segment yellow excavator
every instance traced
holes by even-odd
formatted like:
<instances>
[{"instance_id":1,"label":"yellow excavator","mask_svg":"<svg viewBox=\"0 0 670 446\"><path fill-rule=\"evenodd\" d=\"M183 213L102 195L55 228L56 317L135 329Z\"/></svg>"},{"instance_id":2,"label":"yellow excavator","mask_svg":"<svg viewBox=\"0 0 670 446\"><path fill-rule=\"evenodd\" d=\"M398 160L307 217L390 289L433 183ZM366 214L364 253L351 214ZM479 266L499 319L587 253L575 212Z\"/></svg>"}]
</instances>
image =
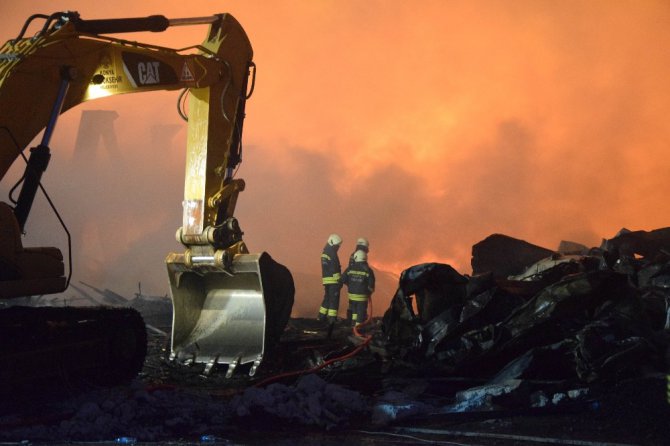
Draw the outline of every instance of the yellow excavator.
<instances>
[{"instance_id":1,"label":"yellow excavator","mask_svg":"<svg viewBox=\"0 0 670 446\"><path fill-rule=\"evenodd\" d=\"M25 173L9 193L9 203L0 202L0 303L16 298L63 292L68 287L72 271L70 255L66 263L60 249L52 247L23 247L22 238L30 211L51 155L50 140L60 114L83 102L120 94L160 90L183 90L178 100L178 113L188 122L182 226L177 230L177 239L184 247L183 252L169 253L166 259L173 309L171 359L188 364L203 363L205 374L222 364L230 377L239 365L253 376L269 348L276 343L290 316L294 295L292 273L265 253L249 254L234 212L238 195L245 187L244 181L233 176L241 160L241 140L246 101L253 91L256 71L251 44L242 26L229 14L172 20L160 15L137 18L83 20L77 12L67 11L47 15L35 14L28 19L17 37L0 47L0 178L4 178L11 165L20 157L25 161ZM146 332L141 316L131 309L61 307L57 308L10 305L0 311L0 386L11 386L14 382L47 379L59 374L113 383L131 378L141 370L146 352ZM120 39L111 35L132 32L161 32L171 26L210 25L203 44L174 49ZM41 140L26 157L23 150L41 133ZM40 24L38 32L26 37L27 30L35 23Z\"/></svg>"}]
</instances>

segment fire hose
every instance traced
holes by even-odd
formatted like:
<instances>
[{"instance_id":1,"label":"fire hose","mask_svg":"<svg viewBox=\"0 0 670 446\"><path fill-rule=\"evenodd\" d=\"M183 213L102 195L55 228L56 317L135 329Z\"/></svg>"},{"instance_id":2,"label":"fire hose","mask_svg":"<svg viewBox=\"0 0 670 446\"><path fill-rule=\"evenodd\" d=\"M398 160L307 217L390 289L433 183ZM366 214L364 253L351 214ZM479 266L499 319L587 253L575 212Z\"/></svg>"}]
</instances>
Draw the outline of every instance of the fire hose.
<instances>
[{"instance_id":1,"label":"fire hose","mask_svg":"<svg viewBox=\"0 0 670 446\"><path fill-rule=\"evenodd\" d=\"M305 374L314 373L334 363L343 361L351 358L355 356L368 346L372 339L372 335L364 335L358 330L372 321L372 316L373 308L371 299L369 299L368 315L365 321L354 326L352 331L355 336L364 339L362 343L358 345L355 349L348 353L328 360L312 368L288 372L275 375L265 379L254 385L254 387L262 387L281 379L293 376L297 376Z\"/></svg>"}]
</instances>

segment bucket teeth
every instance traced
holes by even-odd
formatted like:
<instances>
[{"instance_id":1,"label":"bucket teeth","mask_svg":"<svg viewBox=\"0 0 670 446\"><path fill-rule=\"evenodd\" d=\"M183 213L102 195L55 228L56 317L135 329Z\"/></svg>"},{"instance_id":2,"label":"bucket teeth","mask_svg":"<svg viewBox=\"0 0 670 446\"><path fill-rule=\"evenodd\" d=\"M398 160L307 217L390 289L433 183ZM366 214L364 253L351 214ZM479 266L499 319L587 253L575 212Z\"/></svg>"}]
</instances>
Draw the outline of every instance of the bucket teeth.
<instances>
[{"instance_id":1,"label":"bucket teeth","mask_svg":"<svg viewBox=\"0 0 670 446\"><path fill-rule=\"evenodd\" d=\"M249 376L252 377L254 376L258 367L259 367L262 360L262 356L259 355L259 356L254 362L249 372Z\"/></svg>"},{"instance_id":2,"label":"bucket teeth","mask_svg":"<svg viewBox=\"0 0 670 446\"><path fill-rule=\"evenodd\" d=\"M211 375L212 373L215 369L217 364L218 358L219 357L216 357L208 362L203 372L204 375L207 376Z\"/></svg>"},{"instance_id":3,"label":"bucket teeth","mask_svg":"<svg viewBox=\"0 0 670 446\"><path fill-rule=\"evenodd\" d=\"M225 377L228 379L232 378L232 377L239 362L239 357L238 360L236 360L230 363L227 370Z\"/></svg>"}]
</instances>

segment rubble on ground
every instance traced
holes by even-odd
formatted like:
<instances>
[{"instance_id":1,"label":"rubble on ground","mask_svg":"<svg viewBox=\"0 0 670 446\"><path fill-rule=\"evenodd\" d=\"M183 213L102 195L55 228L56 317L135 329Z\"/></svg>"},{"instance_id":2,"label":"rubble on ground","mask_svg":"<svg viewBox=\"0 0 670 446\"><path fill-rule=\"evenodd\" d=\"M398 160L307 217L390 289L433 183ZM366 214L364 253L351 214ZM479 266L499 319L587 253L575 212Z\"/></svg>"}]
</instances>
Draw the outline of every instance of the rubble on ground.
<instances>
[{"instance_id":1,"label":"rubble on ground","mask_svg":"<svg viewBox=\"0 0 670 446\"><path fill-rule=\"evenodd\" d=\"M240 395L235 396L230 403L231 410L238 417L256 417L264 415L269 415L288 422L296 422L303 425L311 425L327 428L340 427L354 417L365 415L368 410L368 401L359 393L325 381L317 375L310 374L300 377L293 387L278 383L274 383L264 388L249 387Z\"/></svg>"}]
</instances>

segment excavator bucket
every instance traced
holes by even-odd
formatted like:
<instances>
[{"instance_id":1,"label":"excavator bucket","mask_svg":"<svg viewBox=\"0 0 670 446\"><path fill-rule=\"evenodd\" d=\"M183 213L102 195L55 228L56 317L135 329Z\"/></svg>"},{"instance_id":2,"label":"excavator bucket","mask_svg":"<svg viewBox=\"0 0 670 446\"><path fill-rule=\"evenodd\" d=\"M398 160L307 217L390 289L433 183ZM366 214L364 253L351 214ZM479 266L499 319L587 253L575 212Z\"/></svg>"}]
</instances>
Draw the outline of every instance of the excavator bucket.
<instances>
[{"instance_id":1,"label":"excavator bucket","mask_svg":"<svg viewBox=\"0 0 670 446\"><path fill-rule=\"evenodd\" d=\"M249 375L254 375L266 352L277 342L289 319L294 299L294 285L292 276L287 268L273 260L267 253L259 254L240 254L235 257L229 270L218 270L211 266L186 266L183 262L173 261L168 257L167 263L173 307L171 358L184 363L205 363L205 375L218 365L228 365L226 377L231 377L237 366L251 364Z\"/></svg>"}]
</instances>

